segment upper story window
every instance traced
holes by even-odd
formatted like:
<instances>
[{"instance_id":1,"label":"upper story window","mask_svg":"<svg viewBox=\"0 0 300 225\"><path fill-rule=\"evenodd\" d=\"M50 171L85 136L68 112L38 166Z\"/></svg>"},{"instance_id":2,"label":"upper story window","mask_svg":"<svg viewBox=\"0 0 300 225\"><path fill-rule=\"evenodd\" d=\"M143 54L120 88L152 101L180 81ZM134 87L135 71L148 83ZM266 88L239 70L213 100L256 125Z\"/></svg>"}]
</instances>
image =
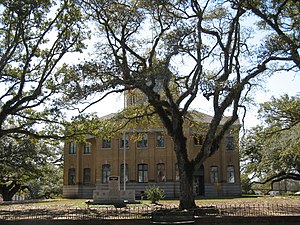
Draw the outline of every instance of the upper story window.
<instances>
[{"instance_id":1,"label":"upper story window","mask_svg":"<svg viewBox=\"0 0 300 225\"><path fill-rule=\"evenodd\" d=\"M125 148L128 149L129 147L129 134L127 133L125 133ZM124 133L121 137L120 142L120 148L123 149L124 149Z\"/></svg>"},{"instance_id":2,"label":"upper story window","mask_svg":"<svg viewBox=\"0 0 300 225\"><path fill-rule=\"evenodd\" d=\"M226 136L226 150L234 150L234 138L231 136Z\"/></svg>"},{"instance_id":3,"label":"upper story window","mask_svg":"<svg viewBox=\"0 0 300 225\"><path fill-rule=\"evenodd\" d=\"M141 135L141 139L139 140L138 140L137 144L137 148L147 148L148 146L148 135L149 134L145 133Z\"/></svg>"},{"instance_id":4,"label":"upper story window","mask_svg":"<svg viewBox=\"0 0 300 225\"><path fill-rule=\"evenodd\" d=\"M203 145L203 140L204 142L203 137L203 136L199 134L194 134L193 141L194 141L194 145Z\"/></svg>"},{"instance_id":5,"label":"upper story window","mask_svg":"<svg viewBox=\"0 0 300 225\"><path fill-rule=\"evenodd\" d=\"M128 105L132 105L136 104L137 100L137 98L135 94L133 93L136 91L132 90L128 90L129 95L128 95L127 99L128 97Z\"/></svg>"},{"instance_id":6,"label":"upper story window","mask_svg":"<svg viewBox=\"0 0 300 225\"><path fill-rule=\"evenodd\" d=\"M83 153L86 154L91 154L92 148L91 147L91 143L85 143L84 145L84 149Z\"/></svg>"},{"instance_id":7,"label":"upper story window","mask_svg":"<svg viewBox=\"0 0 300 225\"><path fill-rule=\"evenodd\" d=\"M217 183L218 181L218 167L216 166L211 166L210 171L210 179L211 183Z\"/></svg>"},{"instance_id":8,"label":"upper story window","mask_svg":"<svg viewBox=\"0 0 300 225\"><path fill-rule=\"evenodd\" d=\"M102 148L111 148L111 138L103 138L102 141Z\"/></svg>"},{"instance_id":9,"label":"upper story window","mask_svg":"<svg viewBox=\"0 0 300 225\"><path fill-rule=\"evenodd\" d=\"M235 183L235 172L234 167L233 165L229 165L228 167L227 165L227 182L230 183Z\"/></svg>"},{"instance_id":10,"label":"upper story window","mask_svg":"<svg viewBox=\"0 0 300 225\"><path fill-rule=\"evenodd\" d=\"M77 146L75 142L71 142L70 144L69 142L69 154L76 154L77 150Z\"/></svg>"},{"instance_id":11,"label":"upper story window","mask_svg":"<svg viewBox=\"0 0 300 225\"><path fill-rule=\"evenodd\" d=\"M165 146L165 136L161 133L163 132L157 132L156 135L156 147L159 148L164 148Z\"/></svg>"}]
</instances>

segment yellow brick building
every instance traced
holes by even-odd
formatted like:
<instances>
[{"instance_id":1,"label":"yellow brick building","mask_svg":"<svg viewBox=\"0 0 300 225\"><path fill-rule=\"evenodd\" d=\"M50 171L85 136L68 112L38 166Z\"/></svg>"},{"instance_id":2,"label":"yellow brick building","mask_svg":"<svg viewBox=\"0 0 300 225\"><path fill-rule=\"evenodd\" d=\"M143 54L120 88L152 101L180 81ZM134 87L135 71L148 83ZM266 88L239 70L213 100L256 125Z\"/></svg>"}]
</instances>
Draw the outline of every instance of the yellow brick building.
<instances>
[{"instance_id":1,"label":"yellow brick building","mask_svg":"<svg viewBox=\"0 0 300 225\"><path fill-rule=\"evenodd\" d=\"M124 146L124 135L113 137L109 140L95 137L87 137L88 142L84 144L72 143L66 143L64 150L64 176L63 197L70 198L92 198L93 191L97 187L104 190L108 190L108 177L111 175L116 176L120 176L121 184L121 189L134 190L138 199L144 193L148 187L154 185L160 186L165 192L167 198L177 198L179 195L179 187L177 166L173 143L171 137L164 133L162 128L150 129L146 132L141 133L141 138L137 140L131 137L137 132L126 132L125 137L125 149ZM220 148L197 169L194 174L194 192L195 196L205 196L209 197L218 196L234 196L241 195L238 139L238 134L240 125L237 121L233 126L230 132L227 133L220 144ZM192 129L189 123L185 123L185 130L186 136L188 139L188 153L192 158L199 151L204 139L203 134ZM194 111L193 116L195 120L199 120L203 123L209 123L212 118L210 116ZM124 171L124 158L125 160L125 174Z\"/></svg>"}]
</instances>

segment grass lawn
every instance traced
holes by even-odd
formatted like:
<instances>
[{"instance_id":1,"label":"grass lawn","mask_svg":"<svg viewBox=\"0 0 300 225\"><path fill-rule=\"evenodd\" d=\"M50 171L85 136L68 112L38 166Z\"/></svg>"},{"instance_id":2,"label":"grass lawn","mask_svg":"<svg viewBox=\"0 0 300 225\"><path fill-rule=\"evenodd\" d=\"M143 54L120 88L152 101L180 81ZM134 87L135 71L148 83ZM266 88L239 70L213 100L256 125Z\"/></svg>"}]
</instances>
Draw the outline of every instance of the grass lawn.
<instances>
[{"instance_id":1,"label":"grass lawn","mask_svg":"<svg viewBox=\"0 0 300 225\"><path fill-rule=\"evenodd\" d=\"M88 199L53 199L49 200L24 201L20 202L4 202L0 204L0 211L8 210L18 210L43 209L47 209L64 210L78 208L86 208L87 204L84 202ZM236 204L279 204L296 205L300 206L300 196L277 196L273 197L267 196L244 196L237 198L205 198L196 200L196 204L200 206L205 205L213 205ZM180 202L177 200L162 200L158 202L163 205L171 205L176 206ZM150 205L150 201L146 200L142 200L141 204L129 205L128 206ZM107 206L96 206L99 207L109 207Z\"/></svg>"},{"instance_id":2,"label":"grass lawn","mask_svg":"<svg viewBox=\"0 0 300 225\"><path fill-rule=\"evenodd\" d=\"M159 201L159 205L152 205L149 200L144 200L139 204L128 204L126 209L122 208L118 209L111 205L91 205L89 206L85 203L87 199L52 199L50 200L42 200L14 202L4 202L0 203L0 218L11 218L18 219L31 218L39 218L46 219L50 217L55 218L71 219L85 217L98 216L104 214L107 216L117 217L124 216L123 212L129 212L130 216L135 216L139 213L146 214L162 207L171 208L177 208L179 201L177 200L165 200ZM253 196L244 196L246 197L234 198L218 198L210 199L206 198L196 200L197 206L209 209L214 208L226 209L224 212L229 213L234 212L235 214L240 212L243 213L247 209L251 208L254 214L261 213L262 208L264 213L274 213L274 209L284 213L291 211L298 213L297 215L300 215L299 207L300 205L300 197L285 196L287 197L279 196L275 197ZM289 209L287 211L282 209Z\"/></svg>"}]
</instances>

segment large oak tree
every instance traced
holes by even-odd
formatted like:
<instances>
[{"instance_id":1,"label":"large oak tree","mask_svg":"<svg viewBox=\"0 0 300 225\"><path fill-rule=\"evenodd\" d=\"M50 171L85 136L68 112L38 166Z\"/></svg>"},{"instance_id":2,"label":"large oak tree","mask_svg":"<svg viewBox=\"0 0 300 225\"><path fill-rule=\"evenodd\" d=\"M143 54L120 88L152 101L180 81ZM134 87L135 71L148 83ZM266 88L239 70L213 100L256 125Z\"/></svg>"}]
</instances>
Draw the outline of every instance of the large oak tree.
<instances>
[{"instance_id":1,"label":"large oak tree","mask_svg":"<svg viewBox=\"0 0 300 225\"><path fill-rule=\"evenodd\" d=\"M64 104L69 103L73 106L81 102L85 103L85 107L89 107L112 93L121 92L137 89L145 95L150 107L159 118L173 140L179 169L180 183L180 209L189 209L195 207L193 192L193 174L196 168L217 151L221 141L225 134L238 119L239 110L245 111L245 103L252 88L264 74L282 70L290 70L297 66L297 55L289 53L294 50L292 46L288 47L288 51L284 51L285 46L278 45L274 51L269 51L270 35L262 36L260 44L254 45L253 24L244 21L249 18L257 18L239 1L160 1L117 1L85 0L83 7L97 31L99 43L97 47L97 54L94 60L78 66L64 75L69 82L64 89L67 93L63 99ZM187 150L187 138L184 133L183 125L191 104L195 101L197 96L201 96L207 99L207 104L211 104L213 117L206 131L204 142L195 158L189 158ZM221 127L220 125L225 114L229 116Z\"/></svg>"},{"instance_id":2,"label":"large oak tree","mask_svg":"<svg viewBox=\"0 0 300 225\"><path fill-rule=\"evenodd\" d=\"M61 110L55 103L55 99L59 97L59 83L56 79L56 73L65 67L62 63L63 57L69 53L80 52L84 47L83 41L86 37L79 7L72 1L63 0L59 1L39 0L0 1L0 112L0 192L5 200L11 200L14 194L26 187L30 189L29 181L36 179L41 182L45 178L46 170L41 174L41 168L47 165L49 171L53 168L45 162L51 152L46 145L42 146L35 143L26 136L38 138L59 138L63 137L62 129L64 129L65 119Z\"/></svg>"}]
</instances>

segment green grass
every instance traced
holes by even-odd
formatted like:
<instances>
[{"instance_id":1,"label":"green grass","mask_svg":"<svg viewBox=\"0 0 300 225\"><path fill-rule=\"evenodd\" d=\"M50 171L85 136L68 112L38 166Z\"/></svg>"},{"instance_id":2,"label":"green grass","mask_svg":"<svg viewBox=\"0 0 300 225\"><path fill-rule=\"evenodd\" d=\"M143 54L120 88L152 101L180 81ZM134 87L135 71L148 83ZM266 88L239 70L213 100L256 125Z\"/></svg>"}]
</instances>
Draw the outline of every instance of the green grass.
<instances>
[{"instance_id":1,"label":"green grass","mask_svg":"<svg viewBox=\"0 0 300 225\"><path fill-rule=\"evenodd\" d=\"M86 207L86 203L84 202L88 199L48 199L46 200L33 200L23 201L17 202L19 201L11 202L2 202L4 203L0 204L0 208L10 206L10 207L22 205L24 206L41 207L61 208L59 207L74 208L81 208Z\"/></svg>"},{"instance_id":2,"label":"green grass","mask_svg":"<svg viewBox=\"0 0 300 225\"><path fill-rule=\"evenodd\" d=\"M265 204L269 204L273 203L280 204L300 204L300 196L278 196L274 197L266 196L242 196L244 197L232 198L226 197L218 198L209 198L197 199L196 202L197 205L205 205L228 204L259 204L257 203ZM23 207L34 208L55 208L59 209L82 208L86 208L88 204L84 203L89 199L53 199L49 200L38 200L18 202L12 202L4 203L0 204L0 209L4 209L8 207L11 208L19 208ZM157 203L165 205L178 205L180 201L176 200L162 200ZM144 200L139 204L133 204L127 205L130 207L143 205L144 204L149 205L152 203L148 200ZM107 205L96 205L92 207L107 207Z\"/></svg>"}]
</instances>

